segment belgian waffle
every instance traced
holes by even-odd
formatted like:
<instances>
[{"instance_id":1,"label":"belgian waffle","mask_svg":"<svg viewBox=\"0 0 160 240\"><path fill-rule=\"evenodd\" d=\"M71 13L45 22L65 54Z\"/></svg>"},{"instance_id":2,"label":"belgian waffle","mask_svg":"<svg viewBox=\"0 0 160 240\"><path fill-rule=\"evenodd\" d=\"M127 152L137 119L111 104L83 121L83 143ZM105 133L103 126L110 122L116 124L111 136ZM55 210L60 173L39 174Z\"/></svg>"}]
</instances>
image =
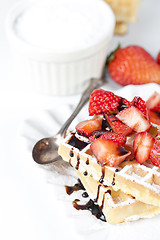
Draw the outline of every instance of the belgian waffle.
<instances>
[{"instance_id":1,"label":"belgian waffle","mask_svg":"<svg viewBox=\"0 0 160 240\"><path fill-rule=\"evenodd\" d=\"M92 177L89 175L86 176L78 170L77 173L86 190L91 198L96 200L98 204L102 210L108 223L115 224L130 221L136 220L142 218L152 217L160 213L160 208L152 205L146 204L142 202L138 201L132 196L128 194L123 193L121 190L116 191L110 186L106 186L102 184L101 184Z\"/></svg>"},{"instance_id":2,"label":"belgian waffle","mask_svg":"<svg viewBox=\"0 0 160 240\"><path fill-rule=\"evenodd\" d=\"M92 154L90 150L90 145L84 137L80 137L80 141L78 134L72 133L65 138L63 143L59 147L59 154L63 159L71 164L74 168L82 173L86 173L92 177L93 179L102 183L105 185L112 186L115 191L120 190L125 193L131 195L135 197L137 201L139 201L156 206L160 207L160 168L156 167L146 161L144 164L138 164L135 160L131 161L124 161L117 167L102 166L98 163L96 159ZM75 144L77 138L78 140L78 145ZM71 143L74 137L74 144Z\"/></svg>"}]
</instances>

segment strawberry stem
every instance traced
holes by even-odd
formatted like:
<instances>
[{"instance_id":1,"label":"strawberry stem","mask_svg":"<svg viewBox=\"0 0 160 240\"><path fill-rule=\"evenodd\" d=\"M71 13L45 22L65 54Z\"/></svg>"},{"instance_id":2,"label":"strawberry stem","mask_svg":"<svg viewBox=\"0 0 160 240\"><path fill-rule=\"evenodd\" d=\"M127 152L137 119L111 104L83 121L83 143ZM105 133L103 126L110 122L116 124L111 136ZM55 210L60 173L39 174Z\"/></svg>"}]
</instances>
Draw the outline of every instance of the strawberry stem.
<instances>
[{"instance_id":1,"label":"strawberry stem","mask_svg":"<svg viewBox=\"0 0 160 240\"><path fill-rule=\"evenodd\" d=\"M121 46L120 43L119 43L116 49L111 52L108 56L106 62L106 67L108 67L109 63L114 59L115 55L115 53L119 50Z\"/></svg>"}]
</instances>

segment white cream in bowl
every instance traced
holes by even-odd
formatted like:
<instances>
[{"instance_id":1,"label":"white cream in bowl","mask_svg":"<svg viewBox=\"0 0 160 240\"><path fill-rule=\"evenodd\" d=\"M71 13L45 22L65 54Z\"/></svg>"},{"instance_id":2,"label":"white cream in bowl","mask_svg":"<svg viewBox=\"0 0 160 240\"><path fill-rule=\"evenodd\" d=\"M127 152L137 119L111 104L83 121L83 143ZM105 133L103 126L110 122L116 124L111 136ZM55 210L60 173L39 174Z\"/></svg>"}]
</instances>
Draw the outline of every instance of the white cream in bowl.
<instances>
[{"instance_id":1,"label":"white cream in bowl","mask_svg":"<svg viewBox=\"0 0 160 240\"><path fill-rule=\"evenodd\" d=\"M73 94L81 92L89 79L92 77L100 77L102 72L108 50L108 46L113 34L115 21L113 13L109 6L101 0L58 0L46 1L21 3L20 3L8 13L7 26L7 30L10 42L14 51L17 60L18 68L22 70L27 79L26 84L43 93L48 94L60 95Z\"/></svg>"}]
</instances>

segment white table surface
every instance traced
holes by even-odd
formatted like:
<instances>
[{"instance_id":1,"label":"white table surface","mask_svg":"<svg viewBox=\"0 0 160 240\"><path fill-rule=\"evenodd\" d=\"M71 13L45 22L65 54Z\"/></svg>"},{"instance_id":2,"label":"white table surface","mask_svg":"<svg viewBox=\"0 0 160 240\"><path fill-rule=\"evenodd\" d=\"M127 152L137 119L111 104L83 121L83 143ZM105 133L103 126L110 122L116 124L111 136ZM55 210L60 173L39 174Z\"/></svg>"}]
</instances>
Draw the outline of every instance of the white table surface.
<instances>
[{"instance_id":1,"label":"white table surface","mask_svg":"<svg viewBox=\"0 0 160 240\"><path fill-rule=\"evenodd\" d=\"M33 164L34 172L30 169L26 169L22 162L23 156L19 156L16 146L16 137L19 127L25 118L40 109L52 108L52 103L57 100L61 103L66 102L70 103L78 101L79 96L74 96L66 98L48 97L22 91L19 87L15 84L16 80L12 70L11 52L5 35L4 26L5 17L9 7L18 0L0 0L0 88L0 143L1 149L0 172L0 239L5 240L14 239L18 240L23 239L37 240L66 239L78 239L78 236L70 229L66 223L67 219L63 218L61 214L58 214L58 206L54 208L54 196L52 186L44 181L43 174L43 170L38 168L36 164ZM160 0L142 0L137 22L129 26L129 30L126 35L119 37L114 37L111 46L112 50L120 41L123 46L133 44L144 46L155 58L160 48L160 16L159 12L160 8ZM107 89L114 90L121 87L109 81L107 84ZM36 171L36 177L33 175Z\"/></svg>"}]
</instances>

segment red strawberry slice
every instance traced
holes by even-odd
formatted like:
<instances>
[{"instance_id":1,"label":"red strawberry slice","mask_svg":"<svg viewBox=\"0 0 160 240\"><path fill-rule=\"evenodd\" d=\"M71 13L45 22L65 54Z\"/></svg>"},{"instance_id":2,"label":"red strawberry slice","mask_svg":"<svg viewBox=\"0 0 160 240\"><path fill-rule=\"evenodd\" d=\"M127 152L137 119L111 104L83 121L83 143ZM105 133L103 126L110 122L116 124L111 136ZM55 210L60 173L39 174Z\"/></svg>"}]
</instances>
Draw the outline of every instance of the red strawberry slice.
<instances>
[{"instance_id":1,"label":"red strawberry slice","mask_svg":"<svg viewBox=\"0 0 160 240\"><path fill-rule=\"evenodd\" d=\"M121 134L109 132L104 133L100 138L103 139L113 140L112 141L117 143L121 145L124 145L125 144L127 139L126 136L125 136Z\"/></svg>"},{"instance_id":2,"label":"red strawberry slice","mask_svg":"<svg viewBox=\"0 0 160 240\"><path fill-rule=\"evenodd\" d=\"M141 132L137 134L134 140L133 145L133 149L135 156L135 158L138 163L142 163L148 159L149 159L150 153L154 143L154 138L147 132Z\"/></svg>"},{"instance_id":3,"label":"red strawberry slice","mask_svg":"<svg viewBox=\"0 0 160 240\"><path fill-rule=\"evenodd\" d=\"M91 144L90 148L93 154L96 158L97 160L102 166L107 165L111 166L111 167L119 165L122 161L126 159L131 153L126 150L121 146L117 143L110 140L99 138L98 138Z\"/></svg>"},{"instance_id":4,"label":"red strawberry slice","mask_svg":"<svg viewBox=\"0 0 160 240\"><path fill-rule=\"evenodd\" d=\"M146 102L140 97L135 96L133 100L132 101L132 105L136 107L146 116L148 115L147 110Z\"/></svg>"},{"instance_id":5,"label":"red strawberry slice","mask_svg":"<svg viewBox=\"0 0 160 240\"><path fill-rule=\"evenodd\" d=\"M131 128L135 131L138 132L143 132L149 130L149 129L151 126L150 122L149 122L144 114L137 108L133 106L130 107L125 109L120 112L116 115L117 118Z\"/></svg>"},{"instance_id":6,"label":"red strawberry slice","mask_svg":"<svg viewBox=\"0 0 160 240\"><path fill-rule=\"evenodd\" d=\"M156 124L156 125L160 125L160 113L150 110L148 110L148 115L150 122Z\"/></svg>"},{"instance_id":7,"label":"red strawberry slice","mask_svg":"<svg viewBox=\"0 0 160 240\"><path fill-rule=\"evenodd\" d=\"M96 115L103 113L112 112L118 109L119 103L121 99L121 97L117 96L113 93L108 91L106 91L102 89L97 89L93 91L90 97L89 106L89 115L92 116L95 114Z\"/></svg>"},{"instance_id":8,"label":"red strawberry slice","mask_svg":"<svg viewBox=\"0 0 160 240\"><path fill-rule=\"evenodd\" d=\"M156 92L154 92L154 94L147 100L146 104L148 109L150 109L154 111L160 111L160 94Z\"/></svg>"},{"instance_id":9,"label":"red strawberry slice","mask_svg":"<svg viewBox=\"0 0 160 240\"><path fill-rule=\"evenodd\" d=\"M119 120L117 117L112 114L105 114L105 117L113 131L113 132L125 135L126 136L128 135L133 131L132 128L129 127L120 121Z\"/></svg>"},{"instance_id":10,"label":"red strawberry slice","mask_svg":"<svg viewBox=\"0 0 160 240\"><path fill-rule=\"evenodd\" d=\"M96 139L98 138L112 140L113 142L117 142L118 144L123 145L126 143L126 138L127 140L126 136L125 136L121 134L109 132L98 132L94 133L94 134L90 136L89 140L91 141L89 142L92 142Z\"/></svg>"},{"instance_id":11,"label":"red strawberry slice","mask_svg":"<svg viewBox=\"0 0 160 240\"><path fill-rule=\"evenodd\" d=\"M88 137L90 136L92 132L96 131L101 130L102 124L102 118L96 118L94 119L87 120L80 122L76 127L76 132L77 130L78 134L83 135Z\"/></svg>"},{"instance_id":12,"label":"red strawberry slice","mask_svg":"<svg viewBox=\"0 0 160 240\"><path fill-rule=\"evenodd\" d=\"M160 135L158 135L155 139L155 141L151 150L150 157L152 164L156 166L160 167Z\"/></svg>"}]
</instances>

